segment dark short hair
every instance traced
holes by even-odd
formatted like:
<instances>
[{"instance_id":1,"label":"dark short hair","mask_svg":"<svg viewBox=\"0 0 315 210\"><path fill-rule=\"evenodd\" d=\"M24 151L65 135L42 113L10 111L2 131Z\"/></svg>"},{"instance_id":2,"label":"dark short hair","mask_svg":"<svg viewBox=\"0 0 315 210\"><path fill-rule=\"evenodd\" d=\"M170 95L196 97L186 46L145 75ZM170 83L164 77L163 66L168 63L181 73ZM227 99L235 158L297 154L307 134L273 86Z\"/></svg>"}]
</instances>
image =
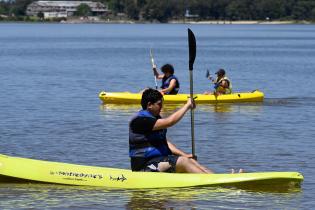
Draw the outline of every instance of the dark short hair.
<instances>
[{"instance_id":1,"label":"dark short hair","mask_svg":"<svg viewBox=\"0 0 315 210\"><path fill-rule=\"evenodd\" d=\"M217 74L219 76L224 76L225 74L225 70L224 69L220 69L214 74Z\"/></svg>"},{"instance_id":2,"label":"dark short hair","mask_svg":"<svg viewBox=\"0 0 315 210\"><path fill-rule=\"evenodd\" d=\"M174 74L174 67L170 64L166 64L162 66L161 69L162 72L165 73L167 72L171 74Z\"/></svg>"},{"instance_id":3,"label":"dark short hair","mask_svg":"<svg viewBox=\"0 0 315 210\"><path fill-rule=\"evenodd\" d=\"M149 102L153 103L157 103L156 102L163 99L163 95L157 90L150 88L147 89L143 92L141 101L141 105L144 110L147 109L147 106Z\"/></svg>"}]
</instances>

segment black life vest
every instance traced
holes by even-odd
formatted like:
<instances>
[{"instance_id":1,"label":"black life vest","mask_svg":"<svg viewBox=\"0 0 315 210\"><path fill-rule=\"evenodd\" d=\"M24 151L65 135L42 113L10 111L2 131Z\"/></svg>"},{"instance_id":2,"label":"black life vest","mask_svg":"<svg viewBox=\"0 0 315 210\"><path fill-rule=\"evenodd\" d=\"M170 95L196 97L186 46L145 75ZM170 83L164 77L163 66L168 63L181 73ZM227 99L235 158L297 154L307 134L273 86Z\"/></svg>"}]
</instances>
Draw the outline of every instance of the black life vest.
<instances>
[{"instance_id":1,"label":"black life vest","mask_svg":"<svg viewBox=\"0 0 315 210\"><path fill-rule=\"evenodd\" d=\"M129 128L129 156L132 158L140 158L138 157L145 158L150 158L160 156L166 156L172 154L168 146L166 138L167 129L158 130L149 132L150 133L135 133L132 129L130 125ZM147 117L157 119L157 118L152 115L149 111L145 110L140 110L136 115L130 122L130 124L131 124L133 120L138 119L136 118Z\"/></svg>"},{"instance_id":2,"label":"black life vest","mask_svg":"<svg viewBox=\"0 0 315 210\"><path fill-rule=\"evenodd\" d=\"M174 79L176 80L176 84L174 89L169 92L165 93L166 94L175 95L179 92L180 84L176 76L172 75L168 77L164 76L162 80L162 83L161 88L164 89L168 88L170 84L170 82L173 78Z\"/></svg>"}]
</instances>

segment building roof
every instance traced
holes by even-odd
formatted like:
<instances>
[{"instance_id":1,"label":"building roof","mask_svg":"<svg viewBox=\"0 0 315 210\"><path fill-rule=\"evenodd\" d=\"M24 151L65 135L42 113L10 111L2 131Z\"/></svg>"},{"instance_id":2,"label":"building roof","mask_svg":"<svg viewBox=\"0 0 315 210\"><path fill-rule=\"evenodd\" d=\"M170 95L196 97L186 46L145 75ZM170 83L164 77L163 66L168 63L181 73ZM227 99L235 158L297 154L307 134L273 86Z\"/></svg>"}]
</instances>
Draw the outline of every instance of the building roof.
<instances>
[{"instance_id":1,"label":"building roof","mask_svg":"<svg viewBox=\"0 0 315 210\"><path fill-rule=\"evenodd\" d=\"M86 4L91 7L105 7L105 5L99 2L85 1L35 1L37 2L32 2L39 6L43 6L44 7L48 6L53 7L77 7L81 4Z\"/></svg>"}]
</instances>

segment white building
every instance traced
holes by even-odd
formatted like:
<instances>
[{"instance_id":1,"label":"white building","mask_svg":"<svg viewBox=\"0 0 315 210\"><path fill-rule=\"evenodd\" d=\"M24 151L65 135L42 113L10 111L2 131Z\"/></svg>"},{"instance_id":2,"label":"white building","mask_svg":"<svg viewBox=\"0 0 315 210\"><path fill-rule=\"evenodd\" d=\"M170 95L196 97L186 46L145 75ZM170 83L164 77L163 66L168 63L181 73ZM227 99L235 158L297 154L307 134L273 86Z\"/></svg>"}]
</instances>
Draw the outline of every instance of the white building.
<instances>
[{"instance_id":1,"label":"white building","mask_svg":"<svg viewBox=\"0 0 315 210\"><path fill-rule=\"evenodd\" d=\"M188 9L186 9L185 16L185 18L198 18L199 16L200 15L190 14L190 10Z\"/></svg>"},{"instance_id":2,"label":"white building","mask_svg":"<svg viewBox=\"0 0 315 210\"><path fill-rule=\"evenodd\" d=\"M84 4L88 5L91 9L91 12L93 16L97 16L102 15L110 11L109 10L107 6L99 2L85 1L37 1L32 3L27 6L26 14L29 16L37 16L40 12L44 14L44 18L63 17L73 16L74 12L76 12L79 5Z\"/></svg>"}]
</instances>

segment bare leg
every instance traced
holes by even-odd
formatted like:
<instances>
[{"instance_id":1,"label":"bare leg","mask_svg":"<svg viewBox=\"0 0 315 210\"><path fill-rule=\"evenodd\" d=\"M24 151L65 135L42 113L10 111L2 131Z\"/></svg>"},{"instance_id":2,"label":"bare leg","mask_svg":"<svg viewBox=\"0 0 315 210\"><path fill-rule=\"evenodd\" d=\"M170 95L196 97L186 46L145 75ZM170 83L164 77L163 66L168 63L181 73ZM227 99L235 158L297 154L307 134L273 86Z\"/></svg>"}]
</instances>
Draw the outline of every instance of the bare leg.
<instances>
[{"instance_id":1,"label":"bare leg","mask_svg":"<svg viewBox=\"0 0 315 210\"><path fill-rule=\"evenodd\" d=\"M212 171L206 170L201 165L194 160L186 157L180 156L177 161L176 166L176 172L183 173L212 173Z\"/></svg>"},{"instance_id":2,"label":"bare leg","mask_svg":"<svg viewBox=\"0 0 315 210\"><path fill-rule=\"evenodd\" d=\"M158 165L158 170L161 172L167 171L171 166L169 163L170 162L160 162Z\"/></svg>"},{"instance_id":3,"label":"bare leg","mask_svg":"<svg viewBox=\"0 0 315 210\"><path fill-rule=\"evenodd\" d=\"M195 164L196 165L202 170L206 173L215 173L213 171L205 167L198 163L195 159L191 159Z\"/></svg>"},{"instance_id":4,"label":"bare leg","mask_svg":"<svg viewBox=\"0 0 315 210\"><path fill-rule=\"evenodd\" d=\"M214 93L210 91L207 91L202 94L206 95L210 95L214 94Z\"/></svg>"}]
</instances>

